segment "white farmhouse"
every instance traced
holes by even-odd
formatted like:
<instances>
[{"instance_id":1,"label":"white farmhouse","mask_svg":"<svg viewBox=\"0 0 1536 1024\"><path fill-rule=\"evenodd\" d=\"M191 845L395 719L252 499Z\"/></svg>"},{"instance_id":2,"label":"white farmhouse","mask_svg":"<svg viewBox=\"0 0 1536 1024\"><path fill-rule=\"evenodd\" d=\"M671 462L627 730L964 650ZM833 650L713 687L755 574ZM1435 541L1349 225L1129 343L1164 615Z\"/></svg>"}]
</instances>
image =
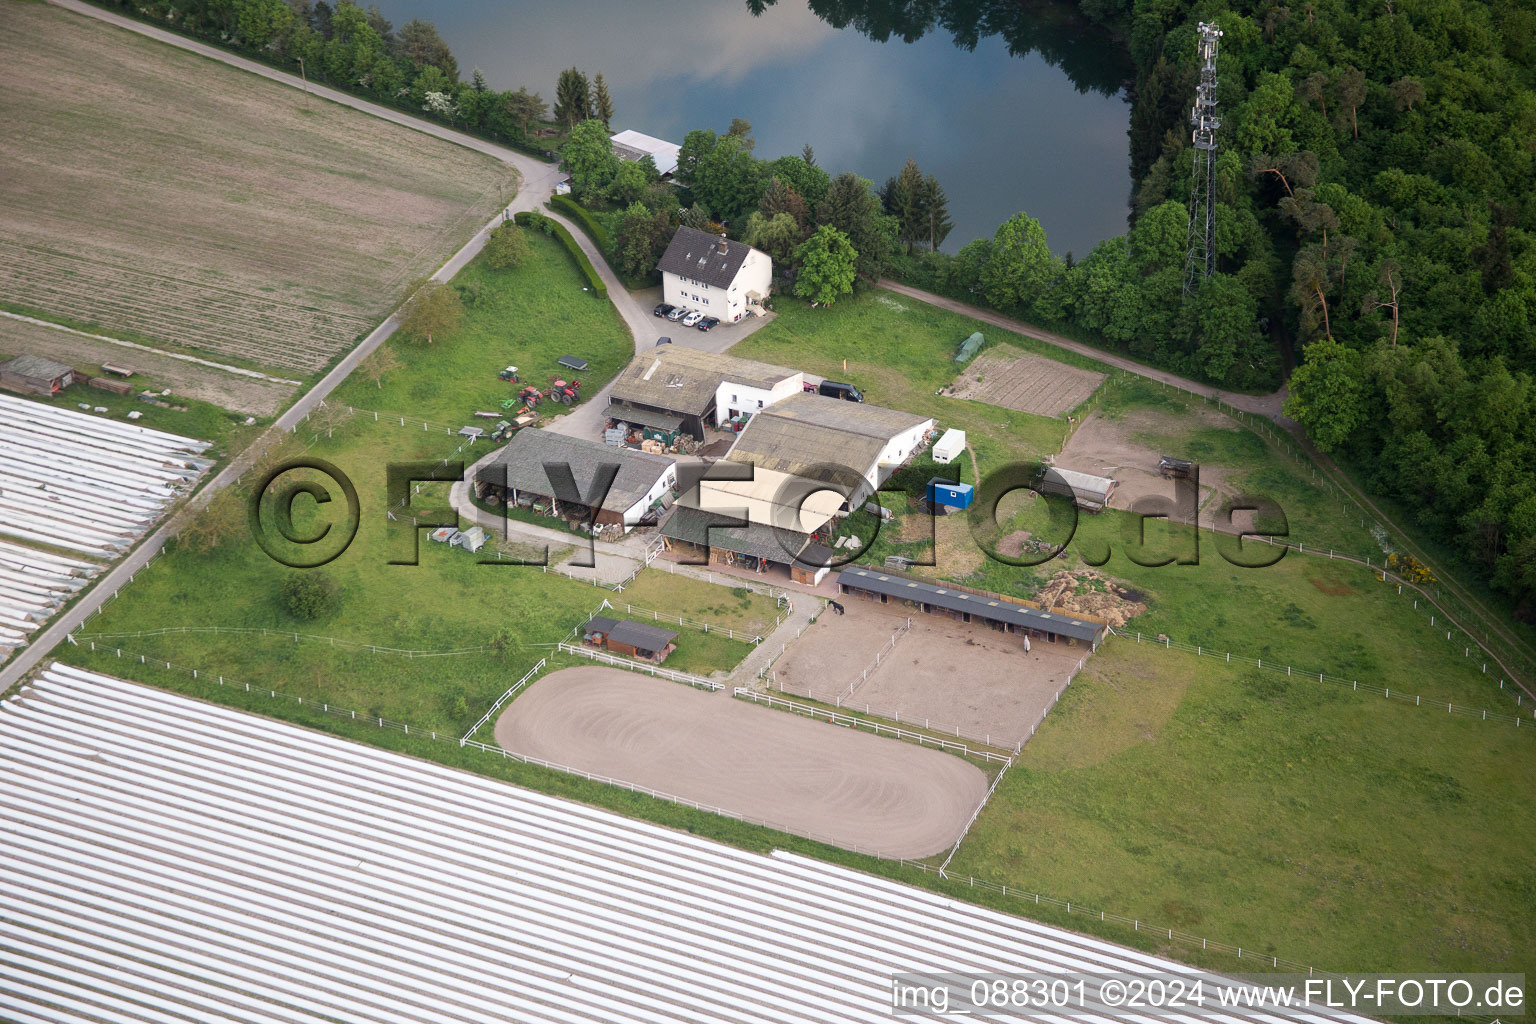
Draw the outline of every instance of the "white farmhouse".
<instances>
[{"instance_id":1,"label":"white farmhouse","mask_svg":"<svg viewBox=\"0 0 1536 1024\"><path fill-rule=\"evenodd\" d=\"M690 227L680 227L657 265L663 277L665 303L699 311L728 323L740 320L768 296L772 277L772 263L768 255L741 242L728 240L725 235L715 236Z\"/></svg>"}]
</instances>

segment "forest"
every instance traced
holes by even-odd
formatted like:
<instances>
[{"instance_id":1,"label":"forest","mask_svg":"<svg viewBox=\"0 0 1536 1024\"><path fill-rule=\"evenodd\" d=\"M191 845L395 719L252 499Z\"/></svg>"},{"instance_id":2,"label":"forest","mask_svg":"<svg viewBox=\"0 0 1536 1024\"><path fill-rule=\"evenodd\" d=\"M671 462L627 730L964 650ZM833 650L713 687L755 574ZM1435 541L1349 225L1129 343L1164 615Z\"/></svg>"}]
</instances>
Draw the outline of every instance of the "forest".
<instances>
[{"instance_id":1,"label":"forest","mask_svg":"<svg viewBox=\"0 0 1536 1024\"><path fill-rule=\"evenodd\" d=\"M1536 295L1536 197L1531 183L1536 144L1536 10L1513 0L1204 0L1080 0L1074 9L1126 51L1134 67L1128 160L1133 184L1133 218L1126 235L1060 260L1035 243L1028 274L1009 275L992 266L1000 256L1013 263L1024 223L1018 217L953 255L919 252L897 269L907 280L1052 326L1201 380L1243 390L1291 389L1286 409L1321 450L1334 453L1513 601L1520 617L1536 622ZM1001 35L1016 54L1037 50L1072 74L1091 63L1058 39L1065 17L999 0L811 0L810 8L831 24L910 40L938 30L971 47L980 35ZM1218 99L1221 118L1216 188L1217 272L1187 298L1182 292L1193 154L1188 120L1198 74L1194 43L1201 20L1221 28ZM755 12L774 0L747 0Z\"/></svg>"}]
</instances>

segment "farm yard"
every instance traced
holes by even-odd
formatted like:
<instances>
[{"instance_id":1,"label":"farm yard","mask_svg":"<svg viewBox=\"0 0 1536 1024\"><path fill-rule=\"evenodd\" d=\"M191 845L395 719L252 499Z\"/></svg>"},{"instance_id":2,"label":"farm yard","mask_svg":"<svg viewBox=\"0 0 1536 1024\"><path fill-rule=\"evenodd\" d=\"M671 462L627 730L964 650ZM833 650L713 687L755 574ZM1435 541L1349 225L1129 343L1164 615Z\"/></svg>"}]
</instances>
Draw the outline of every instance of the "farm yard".
<instances>
[{"instance_id":1,"label":"farm yard","mask_svg":"<svg viewBox=\"0 0 1536 1024\"><path fill-rule=\"evenodd\" d=\"M1087 400L1106 378L1106 374L1067 365L1054 359L1021 351L1007 344L989 346L972 360L944 393L951 397L971 400L1048 417L1062 417Z\"/></svg>"},{"instance_id":2,"label":"farm yard","mask_svg":"<svg viewBox=\"0 0 1536 1024\"><path fill-rule=\"evenodd\" d=\"M5 1L0 58L7 70L0 97L0 178L8 183L0 202L0 303L21 312L160 347L199 350L248 364L313 374L376 324L402 298L407 283L433 269L510 198L514 172L493 159L48 5Z\"/></svg>"},{"instance_id":3,"label":"farm yard","mask_svg":"<svg viewBox=\"0 0 1536 1024\"><path fill-rule=\"evenodd\" d=\"M925 857L952 845L988 786L986 774L958 756L734 700L728 691L709 693L616 668L577 667L536 679L496 720L496 743L512 752L551 761L720 808L792 831L896 857Z\"/></svg>"}]
</instances>

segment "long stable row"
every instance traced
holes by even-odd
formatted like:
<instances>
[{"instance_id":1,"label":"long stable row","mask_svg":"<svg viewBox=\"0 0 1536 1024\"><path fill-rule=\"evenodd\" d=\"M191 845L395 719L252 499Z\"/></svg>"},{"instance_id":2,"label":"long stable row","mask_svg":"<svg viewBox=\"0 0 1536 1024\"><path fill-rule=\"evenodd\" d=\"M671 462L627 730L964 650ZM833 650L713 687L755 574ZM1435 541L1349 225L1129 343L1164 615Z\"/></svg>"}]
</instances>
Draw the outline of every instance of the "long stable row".
<instances>
[{"instance_id":1,"label":"long stable row","mask_svg":"<svg viewBox=\"0 0 1536 1024\"><path fill-rule=\"evenodd\" d=\"M0 917L0 1018L22 1022L318 1021L425 1022L698 1022L887 1021L893 971L1190 971L1150 955L794 855L746 852L520 788L56 663L0 709ZM1217 1021L1279 1020L1247 1012Z\"/></svg>"},{"instance_id":2,"label":"long stable row","mask_svg":"<svg viewBox=\"0 0 1536 1024\"><path fill-rule=\"evenodd\" d=\"M169 503L212 463L203 455L207 442L0 394L0 535L8 539L0 547L12 560L0 559L0 658L17 646L98 568L98 564L22 546L37 545L98 559L113 559L140 537Z\"/></svg>"}]
</instances>

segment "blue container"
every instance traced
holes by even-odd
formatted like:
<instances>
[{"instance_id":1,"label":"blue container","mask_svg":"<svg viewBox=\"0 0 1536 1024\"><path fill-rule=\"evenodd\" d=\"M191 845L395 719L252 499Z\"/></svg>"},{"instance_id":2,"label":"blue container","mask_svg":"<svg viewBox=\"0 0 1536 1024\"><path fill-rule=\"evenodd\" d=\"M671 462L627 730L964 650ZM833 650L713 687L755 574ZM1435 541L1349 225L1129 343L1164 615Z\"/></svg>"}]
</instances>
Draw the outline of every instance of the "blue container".
<instances>
[{"instance_id":1,"label":"blue container","mask_svg":"<svg viewBox=\"0 0 1536 1024\"><path fill-rule=\"evenodd\" d=\"M926 484L926 499L931 504L963 509L969 508L974 500L974 491L972 485L950 481L939 478L933 478Z\"/></svg>"}]
</instances>

